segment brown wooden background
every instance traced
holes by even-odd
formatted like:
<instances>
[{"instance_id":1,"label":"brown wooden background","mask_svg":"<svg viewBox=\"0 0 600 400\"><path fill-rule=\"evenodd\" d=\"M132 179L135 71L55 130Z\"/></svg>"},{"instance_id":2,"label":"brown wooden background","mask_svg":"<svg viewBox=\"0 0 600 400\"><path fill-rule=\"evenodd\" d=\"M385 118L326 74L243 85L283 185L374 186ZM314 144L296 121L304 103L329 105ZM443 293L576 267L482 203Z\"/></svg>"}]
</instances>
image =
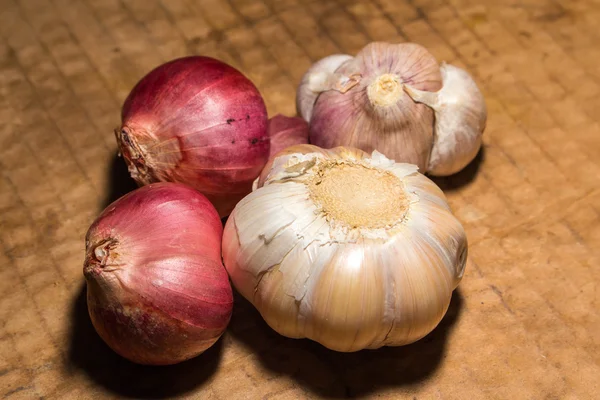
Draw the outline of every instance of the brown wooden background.
<instances>
[{"instance_id":1,"label":"brown wooden background","mask_svg":"<svg viewBox=\"0 0 600 400\"><path fill-rule=\"evenodd\" d=\"M164 398L231 399L291 399L329 397L352 397L428 399L598 399L600 372L600 302L598 295L600 232L600 99L600 3L592 0L319 0L0 0L0 397L10 399ZM130 364L110 351L95 334L86 313L82 269L85 230L98 213L110 202L133 187L116 152L113 130L119 123L119 107L138 78L160 63L185 54L204 54L222 59L245 72L264 94L270 113L294 114L295 87L312 61L335 52L354 53L371 40L417 42L428 47L436 57L466 68L474 75L485 93L490 113L484 150L473 164L457 176L439 181L469 235L471 262L444 321L430 336L411 346L350 354L336 354L308 341L284 339L269 329L249 305L238 298L230 329L216 345L197 359L169 368L149 368Z\"/></svg>"}]
</instances>

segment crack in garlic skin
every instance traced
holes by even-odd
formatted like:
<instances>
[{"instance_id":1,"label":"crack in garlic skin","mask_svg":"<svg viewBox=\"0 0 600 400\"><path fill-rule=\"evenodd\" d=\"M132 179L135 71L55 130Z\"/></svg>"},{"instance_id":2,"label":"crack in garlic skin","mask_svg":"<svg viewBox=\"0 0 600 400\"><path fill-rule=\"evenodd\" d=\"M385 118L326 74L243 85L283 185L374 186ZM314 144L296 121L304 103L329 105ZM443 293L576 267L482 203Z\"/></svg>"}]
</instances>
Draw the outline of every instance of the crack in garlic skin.
<instances>
[{"instance_id":1,"label":"crack in garlic skin","mask_svg":"<svg viewBox=\"0 0 600 400\"><path fill-rule=\"evenodd\" d=\"M361 349L408 344L424 336L435 328L447 310L452 292L461 280L463 268L458 260L467 244L464 229L452 214L442 191L413 165L396 163L377 152L370 155L358 150L340 148L325 150L309 145L296 146L273 160L255 190L238 204L226 224L223 240L223 260L232 280L238 291L256 307L269 325L282 335L294 338L308 337L336 351L356 351ZM362 226L352 227L327 218L311 196L309 186L322 166L333 163L358 165L392 174L402 182L406 197L406 213L395 223L373 229Z\"/></svg>"}]
</instances>

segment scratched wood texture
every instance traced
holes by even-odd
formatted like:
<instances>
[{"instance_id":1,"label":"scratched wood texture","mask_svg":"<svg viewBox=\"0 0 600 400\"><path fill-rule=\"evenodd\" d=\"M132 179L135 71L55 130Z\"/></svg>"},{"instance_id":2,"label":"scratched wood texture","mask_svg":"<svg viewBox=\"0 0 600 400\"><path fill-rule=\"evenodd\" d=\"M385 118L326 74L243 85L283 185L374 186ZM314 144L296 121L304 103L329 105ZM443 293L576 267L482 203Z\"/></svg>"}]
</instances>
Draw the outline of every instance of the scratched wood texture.
<instances>
[{"instance_id":1,"label":"scratched wood texture","mask_svg":"<svg viewBox=\"0 0 600 400\"><path fill-rule=\"evenodd\" d=\"M8 399L179 398L200 399L287 399L359 397L385 399L597 399L600 370L600 301L598 297L600 242L600 63L600 3L592 0L362 0L0 0L0 397ZM471 262L444 320L434 332L415 345L349 354L333 353L310 341L285 339L268 328L249 304L237 297L234 315L228 331L212 349L194 360L173 367L151 368L134 365L113 354L95 334L87 316L82 271L85 230L105 205L133 188L117 152L112 130L119 124L119 106L137 80L157 64L188 53L215 56L242 70L264 93L270 114L294 114L295 87L313 60L338 52L354 54L371 40L421 42L438 58L469 69L485 93L490 113L483 152L464 172L438 182L469 233Z\"/></svg>"}]
</instances>

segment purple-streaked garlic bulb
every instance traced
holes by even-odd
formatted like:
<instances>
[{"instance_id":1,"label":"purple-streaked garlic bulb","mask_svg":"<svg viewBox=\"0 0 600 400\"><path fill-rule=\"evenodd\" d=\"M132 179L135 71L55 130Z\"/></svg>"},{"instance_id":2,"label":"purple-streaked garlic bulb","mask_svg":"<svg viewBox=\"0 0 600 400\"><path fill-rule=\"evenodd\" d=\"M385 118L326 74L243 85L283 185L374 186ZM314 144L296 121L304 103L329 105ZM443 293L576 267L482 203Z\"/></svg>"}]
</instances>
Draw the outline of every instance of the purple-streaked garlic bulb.
<instances>
[{"instance_id":1,"label":"purple-streaked garlic bulb","mask_svg":"<svg viewBox=\"0 0 600 400\"><path fill-rule=\"evenodd\" d=\"M332 148L338 146L352 146L368 152L376 150L397 161L416 164L422 172L426 170L433 141L433 123L434 115L432 109L423 104L416 103L404 92L404 85L409 84L416 89L433 92L442 88L442 80L438 62L424 47L412 43L392 44L380 42L369 43L353 59L345 62L337 68L329 79L319 79L330 84L316 99L310 120L310 143L325 148Z\"/></svg>"},{"instance_id":2,"label":"purple-streaked garlic bulb","mask_svg":"<svg viewBox=\"0 0 600 400\"><path fill-rule=\"evenodd\" d=\"M298 90L297 97L298 112L309 122L310 133L309 142L323 148L332 148L338 146L352 146L367 152L376 150L399 162L416 164L422 173L443 176L458 172L474 159L481 146L481 137L486 125L487 113L484 98L473 79L466 71L445 63L440 64L426 48L414 43L393 44L381 42L373 42L364 47L354 58L338 55L330 56L320 60L307 71Z\"/></svg>"}]
</instances>

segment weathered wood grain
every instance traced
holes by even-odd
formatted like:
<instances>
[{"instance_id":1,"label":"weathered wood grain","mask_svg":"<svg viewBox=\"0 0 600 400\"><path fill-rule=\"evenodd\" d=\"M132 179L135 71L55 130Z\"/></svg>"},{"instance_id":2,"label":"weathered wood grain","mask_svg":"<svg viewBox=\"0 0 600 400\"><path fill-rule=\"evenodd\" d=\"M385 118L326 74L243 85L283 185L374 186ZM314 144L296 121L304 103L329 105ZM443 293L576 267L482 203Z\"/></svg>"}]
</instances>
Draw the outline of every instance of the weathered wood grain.
<instances>
[{"instance_id":1,"label":"weathered wood grain","mask_svg":"<svg viewBox=\"0 0 600 400\"><path fill-rule=\"evenodd\" d=\"M600 3L590 0L477 1L473 0L147 0L0 0L0 337L0 396L7 399L168 398L205 399L283 399L356 397L386 399L597 399L600 370L600 180L600 33ZM441 325L430 336L411 346L350 354L333 353L312 342L282 338L269 329L249 304L238 297L230 329L216 345L197 359L166 369L135 366L110 351L95 333L87 316L82 271L84 235L93 218L110 202L134 187L116 153L113 131L119 124L120 105L138 79L159 63L184 55L202 54L222 59L244 72L262 91L270 114L295 114L295 89L305 70L316 60L332 53L355 53L370 41L419 42L440 59L469 69L486 95L489 113L483 151L472 165L456 176L437 180L469 234L470 261L466 274Z\"/></svg>"}]
</instances>

